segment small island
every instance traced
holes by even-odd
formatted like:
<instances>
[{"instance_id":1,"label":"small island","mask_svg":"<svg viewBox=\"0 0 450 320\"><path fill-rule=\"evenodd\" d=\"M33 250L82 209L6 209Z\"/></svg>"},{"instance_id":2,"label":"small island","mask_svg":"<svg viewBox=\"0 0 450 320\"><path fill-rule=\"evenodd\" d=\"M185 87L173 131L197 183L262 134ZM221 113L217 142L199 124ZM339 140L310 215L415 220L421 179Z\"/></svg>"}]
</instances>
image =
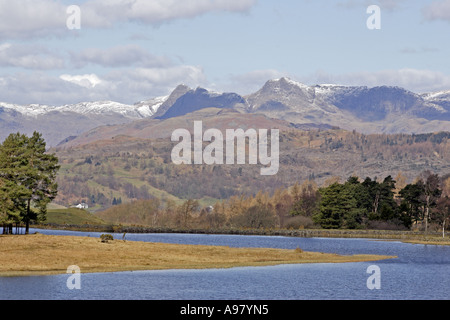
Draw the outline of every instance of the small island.
<instances>
[{"instance_id":1,"label":"small island","mask_svg":"<svg viewBox=\"0 0 450 320\"><path fill-rule=\"evenodd\" d=\"M234 248L219 246L184 245L115 240L103 241L99 238L71 236L56 236L37 234L23 236L0 236L0 253L2 260L0 267L0 276L23 276L65 274L69 266L76 265L80 268L82 273L117 272L128 271L183 269L207 269L279 265L284 264L319 263L339 263L376 261L397 258L393 256L369 255L356 255L348 256L324 253L308 252L299 249Z\"/></svg>"}]
</instances>

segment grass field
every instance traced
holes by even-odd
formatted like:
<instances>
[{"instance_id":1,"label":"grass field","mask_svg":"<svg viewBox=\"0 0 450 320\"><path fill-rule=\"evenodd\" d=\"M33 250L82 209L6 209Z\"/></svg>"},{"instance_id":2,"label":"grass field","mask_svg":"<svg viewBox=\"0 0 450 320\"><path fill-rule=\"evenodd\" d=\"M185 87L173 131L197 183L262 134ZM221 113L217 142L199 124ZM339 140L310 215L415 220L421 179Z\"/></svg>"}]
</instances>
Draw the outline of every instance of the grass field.
<instances>
[{"instance_id":1,"label":"grass field","mask_svg":"<svg viewBox=\"0 0 450 320\"><path fill-rule=\"evenodd\" d=\"M285 250L276 249L242 248L166 244L115 240L104 244L99 238L81 237L51 236L39 234L32 235L0 236L0 255L2 259L0 266L0 276L18 276L60 274L66 273L68 266L75 265L79 266L82 273L111 272L124 271L175 269L193 269L226 268L248 266L262 266L286 264L313 263L338 263L372 261L394 258L390 256L364 255L344 256L333 254L306 252L299 249Z\"/></svg>"},{"instance_id":2,"label":"grass field","mask_svg":"<svg viewBox=\"0 0 450 320\"><path fill-rule=\"evenodd\" d=\"M74 208L67 208L63 209L49 209L47 213L47 219L46 223L49 223L61 225L103 225L107 224L106 222L85 210Z\"/></svg>"}]
</instances>

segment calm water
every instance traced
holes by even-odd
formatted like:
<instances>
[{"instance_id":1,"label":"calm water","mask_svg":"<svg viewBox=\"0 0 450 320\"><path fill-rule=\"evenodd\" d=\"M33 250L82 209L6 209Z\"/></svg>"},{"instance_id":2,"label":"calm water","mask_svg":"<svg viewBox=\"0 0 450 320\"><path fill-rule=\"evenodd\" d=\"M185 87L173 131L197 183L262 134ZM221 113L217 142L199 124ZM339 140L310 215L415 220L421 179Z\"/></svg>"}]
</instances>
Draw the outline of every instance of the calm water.
<instances>
[{"instance_id":1,"label":"calm water","mask_svg":"<svg viewBox=\"0 0 450 320\"><path fill-rule=\"evenodd\" d=\"M234 247L260 247L294 249L299 247L307 251L316 251L343 254L356 254L361 253L372 254L395 255L399 258L369 263L286 265L281 266L204 270L182 270L81 274L81 290L68 290L66 283L70 275L0 278L0 299L21 299L68 300L72 299L121 300L303 300L311 299L316 300L446 300L450 299L450 247L423 245L414 245L397 242L374 241L366 239L342 239L271 237L255 236L203 235L169 234L126 234L127 240L190 244L219 245ZM371 274L366 273L370 265L377 265L381 270L380 289L368 290L367 281ZM45 234L76 235L99 237L100 233L86 233L65 231L31 230ZM122 239L122 234L116 234L115 239Z\"/></svg>"}]
</instances>

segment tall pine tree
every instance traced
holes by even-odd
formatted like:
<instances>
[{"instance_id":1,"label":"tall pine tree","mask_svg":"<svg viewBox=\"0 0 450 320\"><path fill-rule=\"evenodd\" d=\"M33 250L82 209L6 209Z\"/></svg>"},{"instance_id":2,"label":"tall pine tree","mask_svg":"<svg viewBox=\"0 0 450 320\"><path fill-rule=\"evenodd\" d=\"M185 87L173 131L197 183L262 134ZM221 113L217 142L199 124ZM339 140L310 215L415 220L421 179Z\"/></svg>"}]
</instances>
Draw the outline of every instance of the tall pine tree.
<instances>
[{"instance_id":1,"label":"tall pine tree","mask_svg":"<svg viewBox=\"0 0 450 320\"><path fill-rule=\"evenodd\" d=\"M350 229L354 229L360 226L363 210L357 207L357 201L355 198L353 193L354 189L354 185L350 182L343 184L335 183L326 188L320 188L321 200L319 210L319 212L313 216L313 220L324 228L327 229L338 229L343 228Z\"/></svg>"},{"instance_id":2,"label":"tall pine tree","mask_svg":"<svg viewBox=\"0 0 450 320\"><path fill-rule=\"evenodd\" d=\"M0 147L0 178L6 182L8 192L16 194L14 199L10 198L8 203L14 202L14 212L19 212L21 222L25 223L26 229L25 233L29 234L29 226L31 221L44 221L47 211L47 205L56 197L57 193L56 175L59 168L58 159L53 155L46 153L46 144L40 133L34 132L31 137L18 133L9 135Z\"/></svg>"}]
</instances>

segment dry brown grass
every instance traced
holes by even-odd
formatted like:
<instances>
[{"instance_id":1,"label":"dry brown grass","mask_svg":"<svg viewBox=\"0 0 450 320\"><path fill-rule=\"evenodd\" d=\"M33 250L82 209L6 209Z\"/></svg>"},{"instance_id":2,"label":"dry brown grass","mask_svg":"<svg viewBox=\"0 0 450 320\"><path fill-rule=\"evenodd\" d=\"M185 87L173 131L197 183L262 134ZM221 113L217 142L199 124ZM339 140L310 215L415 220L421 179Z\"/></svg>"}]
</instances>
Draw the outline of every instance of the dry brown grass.
<instances>
[{"instance_id":1,"label":"dry brown grass","mask_svg":"<svg viewBox=\"0 0 450 320\"><path fill-rule=\"evenodd\" d=\"M135 242L116 240L103 244L99 238L56 236L36 234L25 236L0 236L0 276L14 276L56 274L66 273L68 267L72 265L78 265L83 273L147 270L226 268L245 266L263 266L285 264L312 263L336 263L370 261L395 258L390 256L364 255L344 256L339 255L308 252L294 249L290 250L221 247L167 244L142 242Z\"/></svg>"},{"instance_id":2,"label":"dry brown grass","mask_svg":"<svg viewBox=\"0 0 450 320\"><path fill-rule=\"evenodd\" d=\"M450 246L450 241L446 239L438 238L431 238L427 239L419 239L403 240L403 242L407 243L416 244L431 245L446 246Z\"/></svg>"}]
</instances>

